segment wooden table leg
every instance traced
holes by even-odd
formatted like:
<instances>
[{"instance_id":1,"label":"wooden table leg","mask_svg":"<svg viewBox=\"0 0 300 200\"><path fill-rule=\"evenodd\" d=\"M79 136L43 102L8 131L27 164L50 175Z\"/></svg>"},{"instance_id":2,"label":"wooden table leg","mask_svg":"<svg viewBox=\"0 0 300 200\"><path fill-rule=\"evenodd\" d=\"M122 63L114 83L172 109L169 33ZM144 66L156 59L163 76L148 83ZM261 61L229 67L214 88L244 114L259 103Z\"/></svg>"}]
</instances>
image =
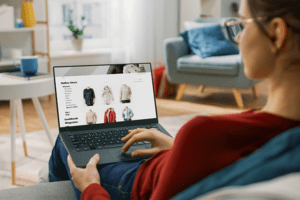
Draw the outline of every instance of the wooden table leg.
<instances>
[{"instance_id":1,"label":"wooden table leg","mask_svg":"<svg viewBox=\"0 0 300 200\"><path fill-rule=\"evenodd\" d=\"M37 97L33 97L35 98L32 98L34 105L36 109L41 120L47 135L52 146L54 146L54 140L52 138L49 127L44 114L41 106Z\"/></svg>"},{"instance_id":2,"label":"wooden table leg","mask_svg":"<svg viewBox=\"0 0 300 200\"><path fill-rule=\"evenodd\" d=\"M16 183L16 171L15 154L15 147L16 141L15 143L16 135L16 103L15 101L17 100L10 100L10 112L11 130L11 163L12 185L15 185Z\"/></svg>"},{"instance_id":3,"label":"wooden table leg","mask_svg":"<svg viewBox=\"0 0 300 200\"><path fill-rule=\"evenodd\" d=\"M178 91L177 92L176 100L179 100L177 101L181 100L182 97L187 85L185 84L181 84L179 87Z\"/></svg>"},{"instance_id":4,"label":"wooden table leg","mask_svg":"<svg viewBox=\"0 0 300 200\"><path fill-rule=\"evenodd\" d=\"M198 91L200 92L198 93L203 93L204 89L205 89L205 85L200 85Z\"/></svg>"},{"instance_id":5,"label":"wooden table leg","mask_svg":"<svg viewBox=\"0 0 300 200\"><path fill-rule=\"evenodd\" d=\"M17 101L16 99L17 107L17 113L19 121L19 125L21 130L22 139L23 143L24 153L26 157L28 156L27 152L27 148L25 136L26 131L25 130L24 116L23 113L22 101L23 100L19 99Z\"/></svg>"},{"instance_id":6,"label":"wooden table leg","mask_svg":"<svg viewBox=\"0 0 300 200\"><path fill-rule=\"evenodd\" d=\"M241 94L237 89L233 88L232 90L236 101L239 108L244 108L244 105Z\"/></svg>"},{"instance_id":7,"label":"wooden table leg","mask_svg":"<svg viewBox=\"0 0 300 200\"><path fill-rule=\"evenodd\" d=\"M259 98L258 97L255 86L253 86L252 89L253 94L255 99Z\"/></svg>"}]
</instances>

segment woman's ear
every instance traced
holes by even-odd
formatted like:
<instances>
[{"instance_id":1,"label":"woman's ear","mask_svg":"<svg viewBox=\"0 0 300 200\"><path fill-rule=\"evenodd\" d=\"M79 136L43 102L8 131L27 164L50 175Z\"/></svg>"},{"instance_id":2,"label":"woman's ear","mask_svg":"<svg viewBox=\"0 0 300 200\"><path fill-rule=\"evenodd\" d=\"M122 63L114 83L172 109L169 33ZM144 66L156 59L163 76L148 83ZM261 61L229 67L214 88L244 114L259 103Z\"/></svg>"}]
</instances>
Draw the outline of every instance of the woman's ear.
<instances>
[{"instance_id":1,"label":"woman's ear","mask_svg":"<svg viewBox=\"0 0 300 200\"><path fill-rule=\"evenodd\" d=\"M274 47L277 49L273 49L277 52L282 49L285 45L287 40L288 31L288 27L286 23L282 18L279 17L275 17L271 22L269 28L271 29L271 33L272 39L274 43Z\"/></svg>"}]
</instances>

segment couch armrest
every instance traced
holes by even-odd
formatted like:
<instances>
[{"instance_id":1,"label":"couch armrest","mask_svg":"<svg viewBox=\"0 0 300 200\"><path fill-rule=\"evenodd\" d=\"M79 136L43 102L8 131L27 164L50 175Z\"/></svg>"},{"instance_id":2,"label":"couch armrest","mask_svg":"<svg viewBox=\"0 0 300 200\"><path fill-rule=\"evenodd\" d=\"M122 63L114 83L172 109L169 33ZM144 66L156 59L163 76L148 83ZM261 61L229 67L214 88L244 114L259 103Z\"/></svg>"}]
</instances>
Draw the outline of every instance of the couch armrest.
<instances>
[{"instance_id":1,"label":"couch armrest","mask_svg":"<svg viewBox=\"0 0 300 200\"><path fill-rule=\"evenodd\" d=\"M74 190L72 186L71 181L60 181L58 182L44 183L33 185L28 186L9 189L1 190L0 193L0 199L5 199L22 200L26 199L35 200L47 199L64 200L76 200L76 198Z\"/></svg>"},{"instance_id":2,"label":"couch armrest","mask_svg":"<svg viewBox=\"0 0 300 200\"><path fill-rule=\"evenodd\" d=\"M177 62L178 58L179 58L190 53L190 50L185 42L182 37L178 37L174 38L169 38L164 41L165 58L166 70L169 79L170 81L169 74L171 71L176 72L177 68Z\"/></svg>"}]
</instances>

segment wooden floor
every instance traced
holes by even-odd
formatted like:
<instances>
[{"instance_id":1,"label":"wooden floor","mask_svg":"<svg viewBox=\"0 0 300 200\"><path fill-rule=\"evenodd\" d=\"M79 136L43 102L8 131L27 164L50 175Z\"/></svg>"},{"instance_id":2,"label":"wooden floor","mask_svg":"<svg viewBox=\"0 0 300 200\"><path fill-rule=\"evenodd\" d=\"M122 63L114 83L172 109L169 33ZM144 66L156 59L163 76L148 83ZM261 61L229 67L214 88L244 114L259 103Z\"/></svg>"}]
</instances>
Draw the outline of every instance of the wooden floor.
<instances>
[{"instance_id":1,"label":"wooden floor","mask_svg":"<svg viewBox=\"0 0 300 200\"><path fill-rule=\"evenodd\" d=\"M259 96L257 99L254 98L251 89L245 90L240 90L242 93L242 97L245 105L245 109L238 109L231 89L227 89L206 87L206 88L202 94L198 94L198 86L189 85L184 93L184 94L180 102L175 100L175 95L165 99L157 99L157 109L159 117L198 113L203 112L213 115L217 115L233 113L237 113L252 108L259 108L264 106L267 100L268 86L268 82L264 81L257 84L257 92ZM30 132L44 129L31 100L23 100L23 106L26 132ZM39 98L42 107L49 125L50 129L58 128L56 109L55 97L43 97ZM0 101L0 134L6 134L10 133L10 122L9 101ZM19 132L19 127L17 127L17 132Z\"/></svg>"}]
</instances>

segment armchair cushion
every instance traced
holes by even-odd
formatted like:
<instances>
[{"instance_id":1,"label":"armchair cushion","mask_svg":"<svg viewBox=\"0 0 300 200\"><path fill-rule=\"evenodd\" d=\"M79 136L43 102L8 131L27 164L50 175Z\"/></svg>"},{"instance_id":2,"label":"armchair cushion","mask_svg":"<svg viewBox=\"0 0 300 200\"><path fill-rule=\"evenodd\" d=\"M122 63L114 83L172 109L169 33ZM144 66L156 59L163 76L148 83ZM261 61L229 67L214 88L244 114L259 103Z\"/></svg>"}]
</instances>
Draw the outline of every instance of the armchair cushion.
<instances>
[{"instance_id":1,"label":"armchair cushion","mask_svg":"<svg viewBox=\"0 0 300 200\"><path fill-rule=\"evenodd\" d=\"M239 53L238 49L231 44L225 37L222 31L222 29L220 25L212 25L210 26L205 26L197 28L192 29L181 33L181 35L184 39L193 53L203 58L209 57L212 56L217 56L228 55L239 54Z\"/></svg>"},{"instance_id":2,"label":"armchair cushion","mask_svg":"<svg viewBox=\"0 0 300 200\"><path fill-rule=\"evenodd\" d=\"M224 59L224 56L217 56L205 58L198 57L200 56L189 54L191 55L187 55L180 57L177 61L177 68L179 72L186 73L195 73L211 75L224 76L237 76L240 63L240 55L232 55L226 56L226 59Z\"/></svg>"}]
</instances>

